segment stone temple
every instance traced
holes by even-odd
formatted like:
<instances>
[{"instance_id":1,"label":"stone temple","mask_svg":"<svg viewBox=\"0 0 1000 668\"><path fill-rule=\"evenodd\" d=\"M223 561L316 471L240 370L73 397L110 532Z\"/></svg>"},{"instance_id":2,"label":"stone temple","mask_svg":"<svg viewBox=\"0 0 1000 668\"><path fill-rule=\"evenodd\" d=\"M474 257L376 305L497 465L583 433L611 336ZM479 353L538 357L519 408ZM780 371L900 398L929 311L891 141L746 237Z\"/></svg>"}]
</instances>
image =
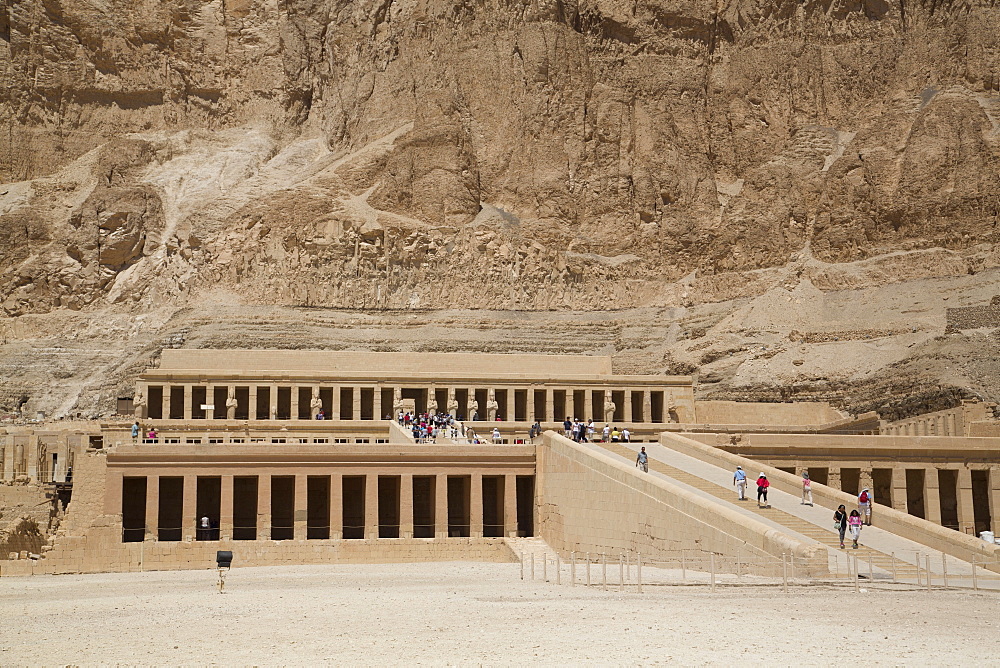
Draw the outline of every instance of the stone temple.
<instances>
[{"instance_id":1,"label":"stone temple","mask_svg":"<svg viewBox=\"0 0 1000 668\"><path fill-rule=\"evenodd\" d=\"M3 505L26 510L0 532L0 566L5 574L57 573L206 568L220 549L232 551L239 565L463 559L497 561L515 560L518 541L540 538L558 553L632 551L654 558L686 550L725 556L795 556L809 574L822 575L831 569L828 509L856 506L858 492L867 488L874 498L873 527L909 549L941 552L963 563L995 560L996 545L980 538L1000 529L1000 432L990 404L973 403L891 424L872 414L846 416L825 403L754 403L696 400L692 377L616 375L608 356L562 355L169 349L136 379L134 397L121 400L118 420L35 423L5 427L0 444ZM736 465L751 475L766 471L774 488L798 493L805 471L814 483L815 519L737 502L731 480ZM421 440L397 419L398 414L450 414L456 427ZM564 435L565 418L596 423L590 442L575 442ZM648 448L653 475L634 466L639 447ZM872 563L884 565L890 556L868 546ZM616 438L602 438L605 424Z\"/></svg>"}]
</instances>

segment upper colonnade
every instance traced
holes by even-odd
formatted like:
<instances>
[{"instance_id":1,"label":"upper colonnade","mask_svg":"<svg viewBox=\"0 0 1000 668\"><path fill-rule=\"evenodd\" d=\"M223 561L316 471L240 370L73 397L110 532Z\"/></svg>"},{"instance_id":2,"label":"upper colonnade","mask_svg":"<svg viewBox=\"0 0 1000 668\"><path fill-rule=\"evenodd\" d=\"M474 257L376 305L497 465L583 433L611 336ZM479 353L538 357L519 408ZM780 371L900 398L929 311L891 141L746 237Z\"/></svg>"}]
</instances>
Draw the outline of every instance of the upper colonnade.
<instances>
[{"instance_id":1,"label":"upper colonnade","mask_svg":"<svg viewBox=\"0 0 1000 668\"><path fill-rule=\"evenodd\" d=\"M270 350L170 350L164 350L159 367L145 371L138 380L134 402L137 417L147 419L198 420L311 420L319 415L332 420L375 420L393 416L400 411L449 413L460 420L558 422L568 417L599 422L634 423L690 422L694 420L693 382L690 376L613 375L609 356L452 353L388 353Z\"/></svg>"}]
</instances>

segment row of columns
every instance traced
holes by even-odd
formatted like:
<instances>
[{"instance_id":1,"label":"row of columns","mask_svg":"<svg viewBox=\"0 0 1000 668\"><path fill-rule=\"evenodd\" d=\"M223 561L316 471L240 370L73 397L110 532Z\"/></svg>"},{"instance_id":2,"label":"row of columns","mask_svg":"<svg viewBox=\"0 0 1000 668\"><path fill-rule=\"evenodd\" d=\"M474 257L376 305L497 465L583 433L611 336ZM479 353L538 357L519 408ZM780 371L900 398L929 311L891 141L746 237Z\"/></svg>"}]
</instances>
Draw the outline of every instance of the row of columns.
<instances>
[{"instance_id":1,"label":"row of columns","mask_svg":"<svg viewBox=\"0 0 1000 668\"><path fill-rule=\"evenodd\" d=\"M434 510L434 538L446 538L449 534L448 477L468 478L470 485L468 497L461 502L468 502L469 536L484 537L484 515L483 474L477 473L456 475L439 473L432 476L435 480L433 496ZM272 513L272 475L258 475L257 480L257 505L256 536L258 540L271 539ZM414 537L414 518L413 475L388 475L380 477L399 478L399 538ZM277 475L282 478L294 477L293 540L307 539L308 501L308 478L314 476L300 474L295 476ZM198 475L184 475L183 479L182 514L182 540L190 540L195 537L198 519L197 506ZM364 539L379 538L379 474L366 474L364 500ZM502 516L503 536L517 537L517 474L495 476L503 479ZM218 526L222 540L232 538L234 527L234 475L210 476L221 478L221 490ZM337 540L343 538L343 474L331 474L328 500L330 537ZM160 500L159 476L147 476L146 481L146 496L145 515L146 540L156 540L159 528ZM117 498L121 499L121 482L123 478L118 479Z\"/></svg>"},{"instance_id":2,"label":"row of columns","mask_svg":"<svg viewBox=\"0 0 1000 668\"><path fill-rule=\"evenodd\" d=\"M228 399L230 388L246 388L248 392L247 412L251 419L258 419L257 408L259 387L269 388L268 418L277 420L278 388L290 390L289 415L292 420L300 419L300 390L307 389L310 400L319 389L332 391L332 400L327 419L341 420L341 392L349 392L353 419L361 419L362 411L361 389L371 390L373 399L370 414L374 420L395 415L396 405L383 405L383 390L390 390L394 396L403 389L423 391L428 402L435 399L437 390L444 390L448 398L444 404L439 402L437 412L451 412L455 405L448 405L456 396L456 390L464 390L468 397L465 406L458 406L457 414L470 420L477 391L490 395L500 391L507 392L504 421L513 421L515 416L515 391L525 392L524 422L539 420L560 422L566 417L583 419L592 418L597 422L609 422L602 406L599 414L594 415L592 391L603 391L608 400L617 394L624 405L615 407L623 422L654 422L669 422L672 406L663 400L670 392L629 387L601 389L557 388L531 386L494 388L470 387L441 387L433 386L414 388L378 385L362 386L329 386L273 383L266 385L238 385L193 384L153 386L162 388L161 416L168 419L172 412L172 388L183 388L183 409L180 413L184 420L193 420L195 387L206 388L206 404L215 408L205 410L205 419L235 419L235 407L213 403L217 388L223 389ZM564 392L563 414L556 415L555 392ZM482 421L489 419L490 407L480 402L476 409ZM576 392L585 392L584 405L576 406ZM149 417L149 411L142 415L142 406L136 406L136 417ZM536 401L536 392L545 396L540 406ZM313 420L315 412L310 405L309 418ZM635 396L641 397L639 407L635 405ZM637 413L640 419L632 420Z\"/></svg>"},{"instance_id":3,"label":"row of columns","mask_svg":"<svg viewBox=\"0 0 1000 668\"><path fill-rule=\"evenodd\" d=\"M956 410L912 418L887 426L886 435L910 436L958 436L958 423Z\"/></svg>"}]
</instances>

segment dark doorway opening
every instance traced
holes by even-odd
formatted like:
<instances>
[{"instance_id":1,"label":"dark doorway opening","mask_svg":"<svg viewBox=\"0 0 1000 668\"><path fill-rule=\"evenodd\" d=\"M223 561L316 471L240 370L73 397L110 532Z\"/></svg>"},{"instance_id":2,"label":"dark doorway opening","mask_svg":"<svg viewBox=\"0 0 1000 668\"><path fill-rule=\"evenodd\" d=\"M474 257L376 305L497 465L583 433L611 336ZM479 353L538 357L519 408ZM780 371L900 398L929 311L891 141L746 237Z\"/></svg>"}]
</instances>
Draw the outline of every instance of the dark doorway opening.
<instances>
[{"instance_id":1,"label":"dark doorway opening","mask_svg":"<svg viewBox=\"0 0 1000 668\"><path fill-rule=\"evenodd\" d=\"M145 538L146 529L145 528L147 489L147 477L124 477L122 487L122 521L123 529L122 542L142 542Z\"/></svg>"},{"instance_id":2,"label":"dark doorway opening","mask_svg":"<svg viewBox=\"0 0 1000 668\"><path fill-rule=\"evenodd\" d=\"M272 476L271 481L271 540L291 540L294 536L294 512L295 476Z\"/></svg>"},{"instance_id":3,"label":"dark doorway opening","mask_svg":"<svg viewBox=\"0 0 1000 668\"><path fill-rule=\"evenodd\" d=\"M841 490L854 496L858 496L860 489L860 469L856 468L841 468Z\"/></svg>"},{"instance_id":4,"label":"dark doorway opening","mask_svg":"<svg viewBox=\"0 0 1000 668\"><path fill-rule=\"evenodd\" d=\"M213 419L226 419L228 415L228 408L226 404L228 397L228 387L224 386L215 386L212 391Z\"/></svg>"},{"instance_id":5,"label":"dark doorway opening","mask_svg":"<svg viewBox=\"0 0 1000 668\"><path fill-rule=\"evenodd\" d=\"M360 388L360 420L374 420L374 388Z\"/></svg>"},{"instance_id":6,"label":"dark doorway opening","mask_svg":"<svg viewBox=\"0 0 1000 668\"><path fill-rule=\"evenodd\" d=\"M330 539L330 506L331 476L307 476L307 524L306 539Z\"/></svg>"},{"instance_id":7,"label":"dark doorway opening","mask_svg":"<svg viewBox=\"0 0 1000 668\"><path fill-rule=\"evenodd\" d=\"M957 487L958 470L953 469L939 469L938 473L941 525L952 529L959 530Z\"/></svg>"},{"instance_id":8,"label":"dark doorway opening","mask_svg":"<svg viewBox=\"0 0 1000 668\"><path fill-rule=\"evenodd\" d=\"M256 540L257 536L258 506L258 476L235 476L233 482L233 540Z\"/></svg>"},{"instance_id":9,"label":"dark doorway opening","mask_svg":"<svg viewBox=\"0 0 1000 668\"><path fill-rule=\"evenodd\" d=\"M381 410L382 414L381 418L388 419L395 419L394 409L393 405L394 401L394 394L392 388L383 388L380 390L381 394Z\"/></svg>"},{"instance_id":10,"label":"dark doorway opening","mask_svg":"<svg viewBox=\"0 0 1000 668\"><path fill-rule=\"evenodd\" d=\"M553 419L548 416L546 405L546 390L535 390L533 394L533 414L532 418L536 421L541 422L545 422Z\"/></svg>"},{"instance_id":11,"label":"dark doorway opening","mask_svg":"<svg viewBox=\"0 0 1000 668\"><path fill-rule=\"evenodd\" d=\"M891 507L893 502L892 497L892 469L872 469L872 483L874 500L883 505Z\"/></svg>"},{"instance_id":12,"label":"dark doorway opening","mask_svg":"<svg viewBox=\"0 0 1000 668\"><path fill-rule=\"evenodd\" d=\"M664 393L661 391L650 391L650 401L651 399L649 421L655 423L660 423L664 422L664 413L663 409L664 405Z\"/></svg>"},{"instance_id":13,"label":"dark doorway opening","mask_svg":"<svg viewBox=\"0 0 1000 668\"><path fill-rule=\"evenodd\" d=\"M363 539L365 528L365 498L366 476L344 476L342 480L343 490L342 499L343 539Z\"/></svg>"},{"instance_id":14,"label":"dark doorway opening","mask_svg":"<svg viewBox=\"0 0 1000 668\"><path fill-rule=\"evenodd\" d=\"M149 419L162 419L163 415L163 386L148 386L147 409L147 414Z\"/></svg>"},{"instance_id":15,"label":"dark doorway opening","mask_svg":"<svg viewBox=\"0 0 1000 668\"><path fill-rule=\"evenodd\" d=\"M829 469L825 467L809 467L808 470L812 482L816 484L827 485L829 484Z\"/></svg>"},{"instance_id":16,"label":"dark doorway opening","mask_svg":"<svg viewBox=\"0 0 1000 668\"><path fill-rule=\"evenodd\" d=\"M527 537L533 536L534 509L534 476L516 476L516 502L517 528L518 536Z\"/></svg>"},{"instance_id":17,"label":"dark doorway opening","mask_svg":"<svg viewBox=\"0 0 1000 668\"><path fill-rule=\"evenodd\" d=\"M504 537L504 476L482 476L483 506L483 537Z\"/></svg>"},{"instance_id":18,"label":"dark doorway opening","mask_svg":"<svg viewBox=\"0 0 1000 668\"><path fill-rule=\"evenodd\" d=\"M339 402L340 416L342 420L351 420L355 419L354 412L354 407L353 403L354 391L354 387L341 387L340 390Z\"/></svg>"},{"instance_id":19,"label":"dark doorway opening","mask_svg":"<svg viewBox=\"0 0 1000 668\"><path fill-rule=\"evenodd\" d=\"M170 410L169 419L184 419L184 412L185 390L184 386L170 386Z\"/></svg>"},{"instance_id":20,"label":"dark doorway opening","mask_svg":"<svg viewBox=\"0 0 1000 668\"><path fill-rule=\"evenodd\" d=\"M378 538L400 538L400 476L378 476Z\"/></svg>"},{"instance_id":21,"label":"dark doorway opening","mask_svg":"<svg viewBox=\"0 0 1000 668\"><path fill-rule=\"evenodd\" d=\"M435 490L436 480L435 476L413 476L413 507L414 517L413 534L414 538L434 538L435 532Z\"/></svg>"},{"instance_id":22,"label":"dark doorway opening","mask_svg":"<svg viewBox=\"0 0 1000 668\"><path fill-rule=\"evenodd\" d=\"M159 486L158 528L157 535L159 541L181 541L183 536L182 515L183 511L184 481L183 477L159 477Z\"/></svg>"},{"instance_id":23,"label":"dark doorway opening","mask_svg":"<svg viewBox=\"0 0 1000 668\"><path fill-rule=\"evenodd\" d=\"M448 537L470 537L470 518L471 508L470 504L471 488L471 476L448 476L447 481L448 487L447 491L448 519Z\"/></svg>"},{"instance_id":24,"label":"dark doorway opening","mask_svg":"<svg viewBox=\"0 0 1000 668\"><path fill-rule=\"evenodd\" d=\"M926 518L925 511L925 469L906 469L905 474L907 494L907 510L908 514L921 518Z\"/></svg>"},{"instance_id":25,"label":"dark doorway opening","mask_svg":"<svg viewBox=\"0 0 1000 668\"><path fill-rule=\"evenodd\" d=\"M271 391L271 387L258 387L257 391L256 412L256 419L261 420L265 420L270 419Z\"/></svg>"},{"instance_id":26,"label":"dark doorway opening","mask_svg":"<svg viewBox=\"0 0 1000 668\"><path fill-rule=\"evenodd\" d=\"M298 395L298 413L297 418L301 420L307 420L312 419L315 417L312 413L311 404L312 392L312 388L308 386L304 387L300 387L296 388Z\"/></svg>"},{"instance_id":27,"label":"dark doorway opening","mask_svg":"<svg viewBox=\"0 0 1000 668\"><path fill-rule=\"evenodd\" d=\"M276 413L277 419L283 420L287 420L291 419L291 387L277 387L277 408Z\"/></svg>"},{"instance_id":28,"label":"dark doorway opening","mask_svg":"<svg viewBox=\"0 0 1000 668\"><path fill-rule=\"evenodd\" d=\"M552 420L558 422L563 422L568 416L566 401L566 391L562 390L553 390L553 411Z\"/></svg>"},{"instance_id":29,"label":"dark doorway opening","mask_svg":"<svg viewBox=\"0 0 1000 668\"><path fill-rule=\"evenodd\" d=\"M196 483L196 540L203 541L214 541L219 540L220 528L221 500L221 476L206 477L198 476Z\"/></svg>"},{"instance_id":30,"label":"dark doorway opening","mask_svg":"<svg viewBox=\"0 0 1000 668\"><path fill-rule=\"evenodd\" d=\"M204 386L193 386L191 396L191 415L192 419L201 420L206 418L206 411L201 407L208 403L207 398L207 388Z\"/></svg>"},{"instance_id":31,"label":"dark doorway opening","mask_svg":"<svg viewBox=\"0 0 1000 668\"><path fill-rule=\"evenodd\" d=\"M643 407L643 392L639 391L632 391L632 411L631 420L635 423L640 423L646 421L642 415Z\"/></svg>"},{"instance_id":32,"label":"dark doorway opening","mask_svg":"<svg viewBox=\"0 0 1000 668\"><path fill-rule=\"evenodd\" d=\"M972 482L973 510L975 528L974 531L977 536L982 532L991 530L992 521L989 498L990 488L990 470L985 470L971 470Z\"/></svg>"}]
</instances>

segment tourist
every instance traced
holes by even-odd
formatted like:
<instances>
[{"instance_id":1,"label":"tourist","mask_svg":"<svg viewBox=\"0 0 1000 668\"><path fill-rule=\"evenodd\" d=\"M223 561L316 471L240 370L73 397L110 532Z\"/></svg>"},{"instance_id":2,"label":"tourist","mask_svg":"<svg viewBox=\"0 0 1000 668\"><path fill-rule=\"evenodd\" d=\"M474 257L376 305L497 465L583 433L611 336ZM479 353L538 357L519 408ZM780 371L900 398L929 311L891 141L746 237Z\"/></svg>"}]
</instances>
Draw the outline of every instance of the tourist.
<instances>
[{"instance_id":1,"label":"tourist","mask_svg":"<svg viewBox=\"0 0 1000 668\"><path fill-rule=\"evenodd\" d=\"M861 514L856 510L852 510L848 521L852 539L852 545L853 549L858 549L858 542L863 524Z\"/></svg>"},{"instance_id":2,"label":"tourist","mask_svg":"<svg viewBox=\"0 0 1000 668\"><path fill-rule=\"evenodd\" d=\"M495 427L492 433L492 440L494 444L501 444L501 434L499 428Z\"/></svg>"},{"instance_id":3,"label":"tourist","mask_svg":"<svg viewBox=\"0 0 1000 668\"><path fill-rule=\"evenodd\" d=\"M203 516L200 521L200 528L201 540L208 540L211 538L210 531L211 527L210 525L210 521L208 516Z\"/></svg>"},{"instance_id":4,"label":"tourist","mask_svg":"<svg viewBox=\"0 0 1000 668\"><path fill-rule=\"evenodd\" d=\"M316 416L316 420L325 420L325 412L321 409Z\"/></svg>"},{"instance_id":5,"label":"tourist","mask_svg":"<svg viewBox=\"0 0 1000 668\"><path fill-rule=\"evenodd\" d=\"M156 439L157 437L157 433L155 429L156 428L151 428L147 434L147 438L150 439Z\"/></svg>"},{"instance_id":6,"label":"tourist","mask_svg":"<svg viewBox=\"0 0 1000 668\"><path fill-rule=\"evenodd\" d=\"M808 471L802 473L802 500L800 504L814 506L813 502L810 477Z\"/></svg>"},{"instance_id":7,"label":"tourist","mask_svg":"<svg viewBox=\"0 0 1000 668\"><path fill-rule=\"evenodd\" d=\"M872 497L870 489L871 488L865 487L858 496L858 506L860 511L860 515L863 519L864 523L870 526L871 524L871 515Z\"/></svg>"},{"instance_id":8,"label":"tourist","mask_svg":"<svg viewBox=\"0 0 1000 668\"><path fill-rule=\"evenodd\" d=\"M593 442L595 439L595 427L592 417L588 421L586 429L587 436L589 441Z\"/></svg>"},{"instance_id":9,"label":"tourist","mask_svg":"<svg viewBox=\"0 0 1000 668\"><path fill-rule=\"evenodd\" d=\"M622 442L629 443L630 441L630 432L627 427L624 427L621 432L621 438Z\"/></svg>"},{"instance_id":10,"label":"tourist","mask_svg":"<svg viewBox=\"0 0 1000 668\"><path fill-rule=\"evenodd\" d=\"M131 434L134 444L138 441L139 436L141 429L137 420L132 426L131 430Z\"/></svg>"},{"instance_id":11,"label":"tourist","mask_svg":"<svg viewBox=\"0 0 1000 668\"><path fill-rule=\"evenodd\" d=\"M609 425L606 424L602 431L602 442L608 443L610 439L610 434L611 430Z\"/></svg>"},{"instance_id":12,"label":"tourist","mask_svg":"<svg viewBox=\"0 0 1000 668\"><path fill-rule=\"evenodd\" d=\"M572 438L573 421L568 415L563 422L564 432L564 436L567 438Z\"/></svg>"},{"instance_id":13,"label":"tourist","mask_svg":"<svg viewBox=\"0 0 1000 668\"><path fill-rule=\"evenodd\" d=\"M738 466L734 474L734 486L737 488L739 501L745 501L746 475L741 466Z\"/></svg>"},{"instance_id":14,"label":"tourist","mask_svg":"<svg viewBox=\"0 0 1000 668\"><path fill-rule=\"evenodd\" d=\"M765 473L761 472L757 480L757 497L758 507L761 508L761 499L763 499L764 503L763 507L769 507L767 501L767 491L769 486L769 482Z\"/></svg>"},{"instance_id":15,"label":"tourist","mask_svg":"<svg viewBox=\"0 0 1000 668\"><path fill-rule=\"evenodd\" d=\"M644 447L643 446L637 456L636 465L637 467L641 468L643 472L648 472L648 456Z\"/></svg>"},{"instance_id":16,"label":"tourist","mask_svg":"<svg viewBox=\"0 0 1000 668\"><path fill-rule=\"evenodd\" d=\"M845 505L841 504L838 508L833 517L835 530L839 531L840 547L842 550L845 546L844 541L848 523L848 516Z\"/></svg>"},{"instance_id":17,"label":"tourist","mask_svg":"<svg viewBox=\"0 0 1000 668\"><path fill-rule=\"evenodd\" d=\"M620 432L617 427L613 427L611 434L611 442L616 443L620 441Z\"/></svg>"}]
</instances>

